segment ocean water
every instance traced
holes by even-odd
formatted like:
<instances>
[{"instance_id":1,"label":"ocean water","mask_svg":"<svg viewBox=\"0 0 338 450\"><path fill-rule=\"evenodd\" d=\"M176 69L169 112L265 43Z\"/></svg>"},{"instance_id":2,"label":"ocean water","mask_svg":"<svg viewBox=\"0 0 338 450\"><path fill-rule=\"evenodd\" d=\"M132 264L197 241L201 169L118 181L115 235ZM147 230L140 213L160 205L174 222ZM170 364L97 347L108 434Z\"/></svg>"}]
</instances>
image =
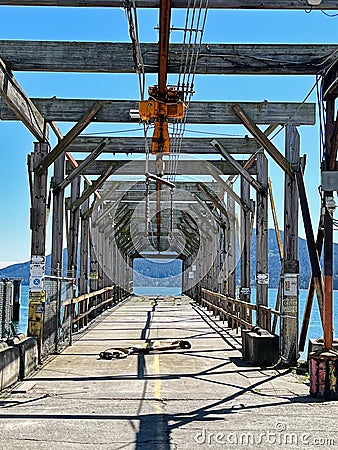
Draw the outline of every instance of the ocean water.
<instances>
[{"instance_id":1,"label":"ocean water","mask_svg":"<svg viewBox=\"0 0 338 450\"><path fill-rule=\"evenodd\" d=\"M18 332L27 333L28 315L29 286L22 286L21 295L20 320L19 322L15 324L16 328ZM173 296L181 295L181 289L177 287L135 287L135 294L140 295L175 295ZM307 339L312 338L317 338L323 336L318 306L317 302L315 298L312 310ZM300 303L299 308L300 328L301 326L307 293L307 290L300 290ZM334 291L334 314L333 325L338 328L338 291ZM269 306L274 308L277 295L277 289L269 289ZM301 355L301 359L306 359L307 348ZM255 290L252 288L252 303L255 299ZM336 332L335 337L338 337Z\"/></svg>"},{"instance_id":2,"label":"ocean water","mask_svg":"<svg viewBox=\"0 0 338 450\"><path fill-rule=\"evenodd\" d=\"M178 296L182 294L182 289L179 287L163 287L159 286L155 287L134 286L134 293L137 295L148 295L152 296L155 295L166 296L164 295L173 296Z\"/></svg>"}]
</instances>

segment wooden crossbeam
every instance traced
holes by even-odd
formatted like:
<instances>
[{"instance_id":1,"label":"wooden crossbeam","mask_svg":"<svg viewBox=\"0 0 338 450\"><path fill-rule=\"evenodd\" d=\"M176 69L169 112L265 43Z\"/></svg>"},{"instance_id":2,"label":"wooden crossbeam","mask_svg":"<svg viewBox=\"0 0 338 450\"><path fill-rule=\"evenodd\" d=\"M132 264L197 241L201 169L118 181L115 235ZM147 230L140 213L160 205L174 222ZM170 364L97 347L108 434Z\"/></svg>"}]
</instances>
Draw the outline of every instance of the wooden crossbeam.
<instances>
[{"instance_id":1,"label":"wooden crossbeam","mask_svg":"<svg viewBox=\"0 0 338 450\"><path fill-rule=\"evenodd\" d=\"M10 70L9 71L5 64L0 58L0 96L2 97L3 101L12 112L15 118L21 120L39 142L44 142L48 141L48 127L43 116L24 91L12 74Z\"/></svg>"},{"instance_id":2,"label":"wooden crossbeam","mask_svg":"<svg viewBox=\"0 0 338 450\"><path fill-rule=\"evenodd\" d=\"M47 168L68 148L69 144L75 140L75 139L89 124L101 107L101 102L97 101L91 107L80 119L74 127L60 140L56 146L44 159L35 170L38 175L39 175Z\"/></svg>"},{"instance_id":3,"label":"wooden crossbeam","mask_svg":"<svg viewBox=\"0 0 338 450\"><path fill-rule=\"evenodd\" d=\"M208 200L210 200L213 205L227 218L228 218L228 213L226 209L222 204L208 189L205 185L201 183L202 184L198 184L198 187Z\"/></svg>"},{"instance_id":4,"label":"wooden crossbeam","mask_svg":"<svg viewBox=\"0 0 338 450\"><path fill-rule=\"evenodd\" d=\"M233 110L236 114L241 120L246 128L248 129L261 145L269 154L284 171L292 177L294 177L294 174L291 168L290 164L287 160L279 151L275 146L261 130L257 126L249 115L238 105L234 105Z\"/></svg>"},{"instance_id":5,"label":"wooden crossbeam","mask_svg":"<svg viewBox=\"0 0 338 450\"><path fill-rule=\"evenodd\" d=\"M239 104L247 113L256 124L267 125L271 123L303 125L315 125L315 103L309 103L304 104L296 103L253 102L191 102L186 123L203 124L242 124L242 120L238 118L232 109L234 105ZM95 104L96 100L82 99L62 99L53 98L49 99L31 99L47 121L55 121L78 122L85 113ZM123 100L101 100L102 106L93 119L96 122L125 123L130 123L135 121L130 119L130 109L139 109L139 101ZM4 104L0 102L0 120L16 120L17 118L13 112Z\"/></svg>"},{"instance_id":6,"label":"wooden crossbeam","mask_svg":"<svg viewBox=\"0 0 338 450\"><path fill-rule=\"evenodd\" d=\"M145 154L145 148L144 137L130 137L126 136L116 137L82 137L80 136L67 148L73 153L79 152L84 153L97 146L103 139L107 140L107 144L102 153ZM258 151L259 147L255 139L246 137L242 138L230 138L216 137L217 141L231 154L252 154ZM180 153L202 154L217 153L215 149L210 146L210 139L206 138L197 138L183 137ZM151 144L151 137L149 140L149 147Z\"/></svg>"},{"instance_id":7,"label":"wooden crossbeam","mask_svg":"<svg viewBox=\"0 0 338 450\"><path fill-rule=\"evenodd\" d=\"M92 183L92 185L87 187L79 199L76 200L71 206L71 211L73 212L81 206L97 189L99 189L108 178L111 174L113 170L113 165L110 165L100 177Z\"/></svg>"},{"instance_id":8,"label":"wooden crossbeam","mask_svg":"<svg viewBox=\"0 0 338 450\"><path fill-rule=\"evenodd\" d=\"M255 190L263 195L267 196L267 192L265 188L249 174L250 173L246 170L223 148L219 142L214 139L215 140L212 140L210 144L232 165L234 169L238 171L238 172Z\"/></svg>"},{"instance_id":9,"label":"wooden crossbeam","mask_svg":"<svg viewBox=\"0 0 338 450\"><path fill-rule=\"evenodd\" d=\"M250 206L242 199L241 199L231 186L231 184L229 184L222 179L221 176L218 175L216 171L210 169L210 173L213 177L229 196L234 199L234 201L242 207L244 211L249 212L250 210Z\"/></svg>"},{"instance_id":10,"label":"wooden crossbeam","mask_svg":"<svg viewBox=\"0 0 338 450\"><path fill-rule=\"evenodd\" d=\"M59 189L61 190L66 188L73 180L83 172L85 168L91 164L102 152L107 143L106 140L103 140L87 157L82 163L82 164L77 166L59 185L54 188L54 190Z\"/></svg>"},{"instance_id":11,"label":"wooden crossbeam","mask_svg":"<svg viewBox=\"0 0 338 450\"><path fill-rule=\"evenodd\" d=\"M253 154L246 162L244 166L242 167L246 170L248 170L254 162L255 160L256 162L256 154ZM264 134L267 136L268 136L280 125L276 124L271 124L264 130ZM232 182L235 177L236 176L232 175L225 181L229 184ZM259 147L260 151L262 149L263 151L262 147ZM219 142L222 144L218 139L217 138L218 142ZM227 151L229 151L228 148Z\"/></svg>"},{"instance_id":12,"label":"wooden crossbeam","mask_svg":"<svg viewBox=\"0 0 338 450\"><path fill-rule=\"evenodd\" d=\"M115 175L144 175L146 167L146 160L137 160L132 161L124 160L98 160L91 163L82 173L82 175L100 175L111 165ZM213 160L207 161L205 160L196 159L192 160L179 160L175 174L180 175L211 175L207 167L211 165L222 174L229 175L237 173L228 162L219 160L217 161ZM153 174L155 170L155 161L151 160L149 163L149 169ZM72 169L68 162L66 165L66 174L71 173ZM256 164L250 168L250 174L256 174ZM165 171L165 176L173 173L169 166ZM78 164L82 165L82 161L78 161ZM245 164L244 160L241 164Z\"/></svg>"},{"instance_id":13,"label":"wooden crossbeam","mask_svg":"<svg viewBox=\"0 0 338 450\"><path fill-rule=\"evenodd\" d=\"M295 9L304 10L310 8L309 3L305 0L226 0L209 0L208 7L214 9L290 9ZM71 7L121 7L121 2L118 0L34 0L0 0L0 5L23 6L48 6ZM338 0L322 0L321 4L311 6L312 9L334 10L338 8ZM142 8L158 8L160 4L160 0L135 0L135 6ZM187 4L186 0L172 0L172 8L187 8Z\"/></svg>"},{"instance_id":14,"label":"wooden crossbeam","mask_svg":"<svg viewBox=\"0 0 338 450\"><path fill-rule=\"evenodd\" d=\"M58 126L55 122L50 122L49 124L54 133L58 139L58 141L61 141L64 137L61 131ZM78 165L71 152L66 150L65 155L66 157L74 169L75 169L79 166ZM87 184L90 185L92 184L91 180L88 177L84 176L84 179ZM100 199L100 195L96 190L95 194L98 199Z\"/></svg>"},{"instance_id":15,"label":"wooden crossbeam","mask_svg":"<svg viewBox=\"0 0 338 450\"><path fill-rule=\"evenodd\" d=\"M328 44L239 44L205 43L201 47L196 68L196 74L264 74L313 75L323 70L335 61L337 56L338 45ZM87 42L45 41L0 40L0 56L12 71L84 72L95 73L135 73L132 44L124 42ZM158 43L141 43L146 73L158 73ZM170 44L168 59L168 73L179 73L181 69L181 62L182 44ZM109 55L109 58L102 58L103 54Z\"/></svg>"},{"instance_id":16,"label":"wooden crossbeam","mask_svg":"<svg viewBox=\"0 0 338 450\"><path fill-rule=\"evenodd\" d=\"M305 186L302 168L300 166L300 170L296 173L296 177L299 197L303 220L304 227L312 272L311 278L316 292L321 319L324 328L324 288L322 275L318 252L314 236L310 212L306 191Z\"/></svg>"}]
</instances>

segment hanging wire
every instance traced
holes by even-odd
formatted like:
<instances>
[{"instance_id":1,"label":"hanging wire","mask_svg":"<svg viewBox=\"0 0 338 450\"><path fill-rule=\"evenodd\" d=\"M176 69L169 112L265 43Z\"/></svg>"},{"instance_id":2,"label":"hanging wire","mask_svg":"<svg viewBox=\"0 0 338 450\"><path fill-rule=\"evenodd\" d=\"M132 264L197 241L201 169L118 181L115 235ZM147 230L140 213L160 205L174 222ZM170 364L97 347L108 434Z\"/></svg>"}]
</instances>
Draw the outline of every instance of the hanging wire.
<instances>
[{"instance_id":1,"label":"hanging wire","mask_svg":"<svg viewBox=\"0 0 338 450\"><path fill-rule=\"evenodd\" d=\"M123 3L129 26L129 34L131 39L133 51L133 58L135 67L134 67L139 79L139 84L141 100L144 100L145 80L145 72L143 59L139 41L138 28L138 24L136 6L134 1L126 0Z\"/></svg>"},{"instance_id":2,"label":"hanging wire","mask_svg":"<svg viewBox=\"0 0 338 450\"><path fill-rule=\"evenodd\" d=\"M189 108L191 98L194 92L194 84L196 69L204 32L208 8L208 0L189 0L186 15L181 56L180 69L177 86L178 90L182 90L184 95L184 102L187 108ZM171 133L171 150L169 156L169 180L174 181L176 176L178 165L179 157L182 145L182 141L185 129L188 111L186 111L183 119L176 119L173 125L173 129Z\"/></svg>"}]
</instances>

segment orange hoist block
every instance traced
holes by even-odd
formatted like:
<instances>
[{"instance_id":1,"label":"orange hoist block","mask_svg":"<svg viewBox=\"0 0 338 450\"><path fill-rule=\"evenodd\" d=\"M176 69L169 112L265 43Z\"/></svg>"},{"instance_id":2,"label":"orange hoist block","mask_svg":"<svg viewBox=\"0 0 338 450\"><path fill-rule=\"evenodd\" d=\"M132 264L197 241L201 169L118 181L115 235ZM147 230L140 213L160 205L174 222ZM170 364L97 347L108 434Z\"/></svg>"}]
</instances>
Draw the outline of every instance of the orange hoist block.
<instances>
[{"instance_id":1,"label":"orange hoist block","mask_svg":"<svg viewBox=\"0 0 338 450\"><path fill-rule=\"evenodd\" d=\"M175 118L177 119L184 118L184 111L185 107L183 102L177 103L166 103L155 100L146 100L140 102L139 107L139 115L142 120L150 120L158 118L161 115L165 116L168 119Z\"/></svg>"},{"instance_id":2,"label":"orange hoist block","mask_svg":"<svg viewBox=\"0 0 338 450\"><path fill-rule=\"evenodd\" d=\"M152 153L154 154L170 152L170 139L168 129L168 119L183 119L184 117L185 105L183 101L183 92L174 87L167 86L164 92L160 92L157 86L150 86L148 90L150 98L139 103L139 114L141 119L145 121L154 120L154 131L152 141Z\"/></svg>"},{"instance_id":3,"label":"orange hoist block","mask_svg":"<svg viewBox=\"0 0 338 450\"><path fill-rule=\"evenodd\" d=\"M170 139L168 129L168 122L155 121L154 127L154 131L152 139L152 154L164 153L169 154L170 152Z\"/></svg>"}]
</instances>

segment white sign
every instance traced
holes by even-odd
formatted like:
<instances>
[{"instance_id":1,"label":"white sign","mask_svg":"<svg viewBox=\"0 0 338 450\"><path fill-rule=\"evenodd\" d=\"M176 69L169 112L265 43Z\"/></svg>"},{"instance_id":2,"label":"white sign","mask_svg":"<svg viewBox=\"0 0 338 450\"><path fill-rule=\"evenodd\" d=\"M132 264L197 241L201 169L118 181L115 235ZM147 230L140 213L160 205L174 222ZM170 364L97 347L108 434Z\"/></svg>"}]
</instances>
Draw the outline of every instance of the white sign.
<instances>
[{"instance_id":1,"label":"white sign","mask_svg":"<svg viewBox=\"0 0 338 450\"><path fill-rule=\"evenodd\" d=\"M39 292L43 291L44 286L45 264L45 257L37 255L33 255L31 258L30 269L30 291L35 292Z\"/></svg>"},{"instance_id":2,"label":"white sign","mask_svg":"<svg viewBox=\"0 0 338 450\"><path fill-rule=\"evenodd\" d=\"M289 297L297 297L298 293L298 274L284 274L284 296Z\"/></svg>"},{"instance_id":3,"label":"white sign","mask_svg":"<svg viewBox=\"0 0 338 450\"><path fill-rule=\"evenodd\" d=\"M251 289L247 287L241 287L240 289L240 293L244 295L250 295L251 293Z\"/></svg>"},{"instance_id":4,"label":"white sign","mask_svg":"<svg viewBox=\"0 0 338 450\"><path fill-rule=\"evenodd\" d=\"M262 285L268 285L269 283L269 275L268 273L266 274L260 273L256 275L257 284Z\"/></svg>"},{"instance_id":5,"label":"white sign","mask_svg":"<svg viewBox=\"0 0 338 450\"><path fill-rule=\"evenodd\" d=\"M196 272L196 268L197 270L196 265L192 265L191 270L194 272Z\"/></svg>"},{"instance_id":6,"label":"white sign","mask_svg":"<svg viewBox=\"0 0 338 450\"><path fill-rule=\"evenodd\" d=\"M194 273L195 272L191 271L189 273L189 279L194 279Z\"/></svg>"}]
</instances>

